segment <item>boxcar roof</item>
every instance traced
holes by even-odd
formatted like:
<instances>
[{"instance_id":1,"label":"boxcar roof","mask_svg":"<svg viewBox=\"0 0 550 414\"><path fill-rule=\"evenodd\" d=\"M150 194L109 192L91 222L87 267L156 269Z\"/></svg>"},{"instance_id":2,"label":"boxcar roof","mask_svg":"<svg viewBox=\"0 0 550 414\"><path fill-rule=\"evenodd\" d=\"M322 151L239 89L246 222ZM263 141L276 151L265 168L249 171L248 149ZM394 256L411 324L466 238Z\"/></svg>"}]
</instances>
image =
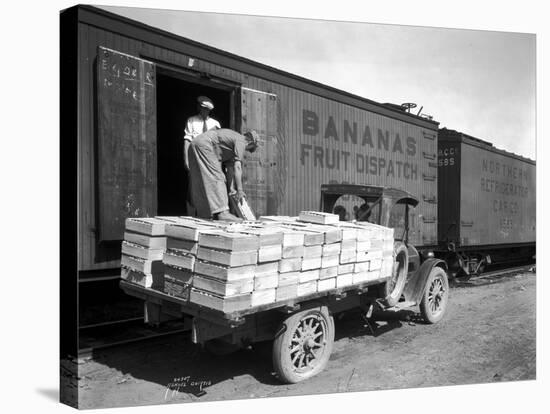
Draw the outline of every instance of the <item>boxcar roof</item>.
<instances>
[{"instance_id":1,"label":"boxcar roof","mask_svg":"<svg viewBox=\"0 0 550 414\"><path fill-rule=\"evenodd\" d=\"M435 121L428 119L393 108L389 105L382 104L284 71L192 40L92 6L84 5L79 5L61 12L77 12L78 22L87 24L125 36L181 53L186 54L267 80L372 112L432 130L437 130L439 123Z\"/></svg>"},{"instance_id":2,"label":"boxcar roof","mask_svg":"<svg viewBox=\"0 0 550 414\"><path fill-rule=\"evenodd\" d=\"M440 128L438 135L438 139L442 141L453 141L468 144L477 147L512 158L531 164L536 165L536 161L502 149L497 148L491 143L455 130L444 128Z\"/></svg>"}]
</instances>

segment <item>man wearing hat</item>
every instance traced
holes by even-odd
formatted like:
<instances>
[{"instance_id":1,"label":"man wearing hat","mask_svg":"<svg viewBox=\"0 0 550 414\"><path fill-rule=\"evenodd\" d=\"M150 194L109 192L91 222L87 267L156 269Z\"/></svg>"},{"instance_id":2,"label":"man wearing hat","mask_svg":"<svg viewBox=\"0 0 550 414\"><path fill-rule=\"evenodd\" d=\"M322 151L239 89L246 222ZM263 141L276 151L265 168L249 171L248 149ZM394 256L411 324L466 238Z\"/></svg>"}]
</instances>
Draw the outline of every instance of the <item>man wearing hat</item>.
<instances>
[{"instance_id":1,"label":"man wearing hat","mask_svg":"<svg viewBox=\"0 0 550 414\"><path fill-rule=\"evenodd\" d=\"M198 217L232 221L239 221L241 220L229 212L228 186L224 169L231 171L230 178L233 182L239 203L246 196L243 190L242 175L242 162L246 151L253 153L258 145L258 134L254 131L247 132L243 135L230 129L214 129L199 135L191 142L189 150L189 158L191 193L191 200L197 212Z\"/></svg>"},{"instance_id":2,"label":"man wearing hat","mask_svg":"<svg viewBox=\"0 0 550 414\"><path fill-rule=\"evenodd\" d=\"M205 96L199 96L197 99L198 114L189 118L188 118L185 130L184 141L184 161L186 170L189 171L189 160L188 155L190 142L192 142L195 137L209 130L221 128L220 123L209 116L210 112L214 107L212 100Z\"/></svg>"}]
</instances>

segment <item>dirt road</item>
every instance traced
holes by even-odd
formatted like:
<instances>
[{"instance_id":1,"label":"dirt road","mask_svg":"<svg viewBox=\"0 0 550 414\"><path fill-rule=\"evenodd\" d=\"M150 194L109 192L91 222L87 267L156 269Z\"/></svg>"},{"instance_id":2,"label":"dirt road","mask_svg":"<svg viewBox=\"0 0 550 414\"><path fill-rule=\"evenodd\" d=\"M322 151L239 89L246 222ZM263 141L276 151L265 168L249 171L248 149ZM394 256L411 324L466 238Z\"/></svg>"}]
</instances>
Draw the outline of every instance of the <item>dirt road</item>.
<instances>
[{"instance_id":1,"label":"dirt road","mask_svg":"<svg viewBox=\"0 0 550 414\"><path fill-rule=\"evenodd\" d=\"M325 371L307 382L282 386L272 374L270 347L265 345L252 350L244 350L227 357L214 357L190 343L188 336L183 334L103 350L91 360L79 366L79 399L81 408L94 408L277 396L466 384L534 379L536 354L535 315L536 277L530 272L493 281L477 282L473 285L452 288L447 317L435 326L410 322L411 312L378 315L379 327L375 337L364 328L358 313L349 313L336 322L336 339L332 356Z\"/></svg>"}]
</instances>

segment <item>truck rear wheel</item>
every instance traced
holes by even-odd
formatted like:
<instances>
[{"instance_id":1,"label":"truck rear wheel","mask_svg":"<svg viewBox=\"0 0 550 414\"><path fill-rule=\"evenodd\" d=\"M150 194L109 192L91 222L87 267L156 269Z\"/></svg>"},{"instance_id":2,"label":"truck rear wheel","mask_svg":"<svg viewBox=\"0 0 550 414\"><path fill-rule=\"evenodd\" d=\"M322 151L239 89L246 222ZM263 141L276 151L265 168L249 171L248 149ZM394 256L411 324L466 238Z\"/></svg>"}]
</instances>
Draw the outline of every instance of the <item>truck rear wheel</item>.
<instances>
[{"instance_id":1,"label":"truck rear wheel","mask_svg":"<svg viewBox=\"0 0 550 414\"><path fill-rule=\"evenodd\" d=\"M399 301L406 283L408 270L408 263L409 259L408 252L406 245L402 243L397 243L394 247L394 263L392 275L392 278L385 283L383 290L384 297L382 302L385 306L390 307L395 306Z\"/></svg>"},{"instance_id":2,"label":"truck rear wheel","mask_svg":"<svg viewBox=\"0 0 550 414\"><path fill-rule=\"evenodd\" d=\"M425 322L432 324L439 322L445 314L448 302L449 292L449 287L446 273L441 267L434 267L431 271L429 275L420 305L420 313Z\"/></svg>"},{"instance_id":3,"label":"truck rear wheel","mask_svg":"<svg viewBox=\"0 0 550 414\"><path fill-rule=\"evenodd\" d=\"M286 383L296 383L312 377L322 371L327 364L332 350L334 339L334 321L326 306L321 306L293 314L283 322L283 332L275 338L273 345L273 362L274 368L280 380Z\"/></svg>"}]
</instances>

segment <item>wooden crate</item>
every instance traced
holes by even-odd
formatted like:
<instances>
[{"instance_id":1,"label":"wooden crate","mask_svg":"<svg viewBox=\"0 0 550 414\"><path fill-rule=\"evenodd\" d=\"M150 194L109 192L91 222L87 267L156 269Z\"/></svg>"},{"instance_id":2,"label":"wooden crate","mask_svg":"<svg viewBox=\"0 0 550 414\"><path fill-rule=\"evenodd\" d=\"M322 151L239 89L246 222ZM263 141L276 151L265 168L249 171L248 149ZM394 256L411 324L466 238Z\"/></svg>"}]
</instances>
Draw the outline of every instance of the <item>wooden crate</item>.
<instances>
[{"instance_id":1,"label":"wooden crate","mask_svg":"<svg viewBox=\"0 0 550 414\"><path fill-rule=\"evenodd\" d=\"M283 233L283 239L282 243L283 247L298 246L304 246L305 238L305 233L298 230L295 230L291 228L285 227L279 227Z\"/></svg>"},{"instance_id":2,"label":"wooden crate","mask_svg":"<svg viewBox=\"0 0 550 414\"><path fill-rule=\"evenodd\" d=\"M324 268L336 267L338 266L340 257L339 254L337 254L333 256L325 256L321 258L321 267Z\"/></svg>"},{"instance_id":3,"label":"wooden crate","mask_svg":"<svg viewBox=\"0 0 550 414\"><path fill-rule=\"evenodd\" d=\"M282 301L293 299L297 297L298 295L298 285L296 284L289 284L291 285L278 286L276 290L276 300L277 302Z\"/></svg>"},{"instance_id":4,"label":"wooden crate","mask_svg":"<svg viewBox=\"0 0 550 414\"><path fill-rule=\"evenodd\" d=\"M337 243L326 244L322 246L322 256L331 256L338 255L341 251L342 244L341 242L337 242Z\"/></svg>"},{"instance_id":5,"label":"wooden crate","mask_svg":"<svg viewBox=\"0 0 550 414\"><path fill-rule=\"evenodd\" d=\"M122 254L121 259L121 265L130 269L147 274L152 274L157 273L164 274L164 263L160 260L151 261L142 259L135 257Z\"/></svg>"},{"instance_id":6,"label":"wooden crate","mask_svg":"<svg viewBox=\"0 0 550 414\"><path fill-rule=\"evenodd\" d=\"M181 251L196 255L198 251L198 242L189 240L177 239L171 237L167 237L166 244L166 250L172 250Z\"/></svg>"},{"instance_id":7,"label":"wooden crate","mask_svg":"<svg viewBox=\"0 0 550 414\"><path fill-rule=\"evenodd\" d=\"M264 226L260 227L252 226L244 226L242 230L237 230L240 232L247 235L255 236L258 240L259 246L283 245L284 235L283 230L278 227L272 227Z\"/></svg>"},{"instance_id":8,"label":"wooden crate","mask_svg":"<svg viewBox=\"0 0 550 414\"><path fill-rule=\"evenodd\" d=\"M251 294L249 293L229 297L225 298L221 296L212 294L211 293L192 287L190 293L190 302L212 309L220 311L224 313L230 313L245 310L251 307Z\"/></svg>"},{"instance_id":9,"label":"wooden crate","mask_svg":"<svg viewBox=\"0 0 550 414\"><path fill-rule=\"evenodd\" d=\"M287 246L282 248L282 258L298 258L303 257L304 253L305 246L301 245L297 246Z\"/></svg>"},{"instance_id":10,"label":"wooden crate","mask_svg":"<svg viewBox=\"0 0 550 414\"><path fill-rule=\"evenodd\" d=\"M302 257L306 259L311 258L318 258L322 257L323 245L314 245L312 246L304 246L303 256Z\"/></svg>"},{"instance_id":11,"label":"wooden crate","mask_svg":"<svg viewBox=\"0 0 550 414\"><path fill-rule=\"evenodd\" d=\"M122 241L122 252L123 254L140 258L153 261L156 260L162 260L164 252L164 249L152 249L135 244L126 241Z\"/></svg>"},{"instance_id":12,"label":"wooden crate","mask_svg":"<svg viewBox=\"0 0 550 414\"><path fill-rule=\"evenodd\" d=\"M319 275L319 279L325 279L335 277L338 275L338 266L332 266L334 267L321 268L320 271Z\"/></svg>"},{"instance_id":13,"label":"wooden crate","mask_svg":"<svg viewBox=\"0 0 550 414\"><path fill-rule=\"evenodd\" d=\"M152 249L158 249L162 250L166 249L167 240L165 236L151 236L143 234L127 231L125 231L124 236L124 240L130 243Z\"/></svg>"},{"instance_id":14,"label":"wooden crate","mask_svg":"<svg viewBox=\"0 0 550 414\"><path fill-rule=\"evenodd\" d=\"M164 275L166 275L173 279L177 280L183 283L191 284L195 273L187 269L179 268L167 265L164 268Z\"/></svg>"},{"instance_id":15,"label":"wooden crate","mask_svg":"<svg viewBox=\"0 0 550 414\"><path fill-rule=\"evenodd\" d=\"M197 258L193 255L185 252L177 253L177 255L175 250L170 250L165 252L163 259L163 264L171 266L189 270L194 272L194 267L196 259Z\"/></svg>"},{"instance_id":16,"label":"wooden crate","mask_svg":"<svg viewBox=\"0 0 550 414\"><path fill-rule=\"evenodd\" d=\"M143 287L155 289L162 289L163 283L163 273L157 273L153 274L149 273L145 273L123 266L121 269L121 278L129 282Z\"/></svg>"},{"instance_id":17,"label":"wooden crate","mask_svg":"<svg viewBox=\"0 0 550 414\"><path fill-rule=\"evenodd\" d=\"M303 271L299 273L299 280L298 280L300 284L308 282L314 280L318 280L320 275L320 271L319 269L315 269L313 270Z\"/></svg>"},{"instance_id":18,"label":"wooden crate","mask_svg":"<svg viewBox=\"0 0 550 414\"><path fill-rule=\"evenodd\" d=\"M357 240L357 233L358 227L353 224L354 223L343 222L339 222L339 223L332 225L335 227L339 229L342 233L342 241L349 240Z\"/></svg>"},{"instance_id":19,"label":"wooden crate","mask_svg":"<svg viewBox=\"0 0 550 414\"><path fill-rule=\"evenodd\" d=\"M336 276L331 278L320 280L318 282L318 290L319 292L328 290L336 288Z\"/></svg>"},{"instance_id":20,"label":"wooden crate","mask_svg":"<svg viewBox=\"0 0 550 414\"><path fill-rule=\"evenodd\" d=\"M341 243L341 251L357 251L357 243L356 239L351 239L349 240L343 240Z\"/></svg>"},{"instance_id":21,"label":"wooden crate","mask_svg":"<svg viewBox=\"0 0 550 414\"><path fill-rule=\"evenodd\" d=\"M221 281L218 279L208 277L200 275L196 275L193 279L193 287L205 291L224 297L228 297L252 292L254 289L254 279L243 279L232 281Z\"/></svg>"},{"instance_id":22,"label":"wooden crate","mask_svg":"<svg viewBox=\"0 0 550 414\"><path fill-rule=\"evenodd\" d=\"M340 256L340 264L352 264L356 262L356 251L341 251Z\"/></svg>"},{"instance_id":23,"label":"wooden crate","mask_svg":"<svg viewBox=\"0 0 550 414\"><path fill-rule=\"evenodd\" d=\"M268 245L264 246L261 246L258 251L258 262L268 262L280 260L282 257L282 245Z\"/></svg>"},{"instance_id":24,"label":"wooden crate","mask_svg":"<svg viewBox=\"0 0 550 414\"><path fill-rule=\"evenodd\" d=\"M336 287L339 288L345 287L349 286L353 284L353 275L352 273L348 273L346 274L338 275L336 278Z\"/></svg>"},{"instance_id":25,"label":"wooden crate","mask_svg":"<svg viewBox=\"0 0 550 414\"><path fill-rule=\"evenodd\" d=\"M261 290L273 288L278 287L279 275L277 272L272 274L267 274L260 276L256 276L254 279L254 290Z\"/></svg>"},{"instance_id":26,"label":"wooden crate","mask_svg":"<svg viewBox=\"0 0 550 414\"><path fill-rule=\"evenodd\" d=\"M125 221L125 229L128 231L142 234L152 236L165 236L165 228L168 223L173 223L176 218L158 218L146 217L144 218L127 218Z\"/></svg>"},{"instance_id":27,"label":"wooden crate","mask_svg":"<svg viewBox=\"0 0 550 414\"><path fill-rule=\"evenodd\" d=\"M276 288L269 288L271 289L254 290L251 295L251 306L254 307L272 303L276 302Z\"/></svg>"},{"instance_id":28,"label":"wooden crate","mask_svg":"<svg viewBox=\"0 0 550 414\"><path fill-rule=\"evenodd\" d=\"M369 271L380 270L382 266L382 260L380 259L372 259L374 260L370 260L370 262Z\"/></svg>"},{"instance_id":29,"label":"wooden crate","mask_svg":"<svg viewBox=\"0 0 550 414\"><path fill-rule=\"evenodd\" d=\"M356 253L356 262L362 262L369 261L371 257L371 251L366 251L358 250Z\"/></svg>"},{"instance_id":30,"label":"wooden crate","mask_svg":"<svg viewBox=\"0 0 550 414\"><path fill-rule=\"evenodd\" d=\"M339 222L339 216L335 214L313 211L301 211L299 215L299 220L305 222L309 223L324 224L333 224Z\"/></svg>"},{"instance_id":31,"label":"wooden crate","mask_svg":"<svg viewBox=\"0 0 550 414\"><path fill-rule=\"evenodd\" d=\"M298 296L304 296L318 292L317 291L317 286L318 280L313 280L315 281L311 281L304 283L300 283L298 286Z\"/></svg>"},{"instance_id":32,"label":"wooden crate","mask_svg":"<svg viewBox=\"0 0 550 414\"><path fill-rule=\"evenodd\" d=\"M203 231L199 233L198 244L199 242L199 247L206 247L219 250L227 250L235 253L240 252L244 252L257 250L259 247L259 239L255 236L239 233L226 232L226 231L219 229L213 230Z\"/></svg>"},{"instance_id":33,"label":"wooden crate","mask_svg":"<svg viewBox=\"0 0 550 414\"><path fill-rule=\"evenodd\" d=\"M269 274L278 273L279 269L279 262L277 261L272 261L274 262L270 262L258 263L255 267L254 276L256 277Z\"/></svg>"},{"instance_id":34,"label":"wooden crate","mask_svg":"<svg viewBox=\"0 0 550 414\"><path fill-rule=\"evenodd\" d=\"M301 272L297 271L292 272L280 273L278 275L278 286L281 287L281 286L296 285L298 284L300 275Z\"/></svg>"},{"instance_id":35,"label":"wooden crate","mask_svg":"<svg viewBox=\"0 0 550 414\"><path fill-rule=\"evenodd\" d=\"M291 224L282 224L282 226L286 227L290 230L296 231L302 233L304 237L303 246L321 245L324 243L325 238L324 233L317 231L310 230L306 224L302 223L301 224L297 223Z\"/></svg>"},{"instance_id":36,"label":"wooden crate","mask_svg":"<svg viewBox=\"0 0 550 414\"><path fill-rule=\"evenodd\" d=\"M291 258L287 259L281 259L279 262L279 272L282 273L287 272L300 271L302 267L302 259L300 258Z\"/></svg>"},{"instance_id":37,"label":"wooden crate","mask_svg":"<svg viewBox=\"0 0 550 414\"><path fill-rule=\"evenodd\" d=\"M177 223L172 223L166 226L166 236L171 238L187 240L198 242L200 233L216 229L217 227L214 223L206 222L197 222L189 220Z\"/></svg>"},{"instance_id":38,"label":"wooden crate","mask_svg":"<svg viewBox=\"0 0 550 414\"><path fill-rule=\"evenodd\" d=\"M319 257L305 258L302 259L301 268L300 270L305 271L305 270L318 269L321 267L321 263L322 259L319 255Z\"/></svg>"},{"instance_id":39,"label":"wooden crate","mask_svg":"<svg viewBox=\"0 0 550 414\"><path fill-rule=\"evenodd\" d=\"M371 240L368 240L364 241L357 241L356 245L356 249L358 252L361 251L368 251L375 248L372 245Z\"/></svg>"},{"instance_id":40,"label":"wooden crate","mask_svg":"<svg viewBox=\"0 0 550 414\"><path fill-rule=\"evenodd\" d=\"M338 267L338 275L342 274L351 273L353 272L355 263L350 263L346 264L340 264Z\"/></svg>"},{"instance_id":41,"label":"wooden crate","mask_svg":"<svg viewBox=\"0 0 550 414\"><path fill-rule=\"evenodd\" d=\"M370 265L370 261L366 260L368 261L360 262L358 262L354 263L353 272L356 273L361 272L365 272L369 271Z\"/></svg>"},{"instance_id":42,"label":"wooden crate","mask_svg":"<svg viewBox=\"0 0 550 414\"><path fill-rule=\"evenodd\" d=\"M370 280L369 277L369 272L367 271L360 271L358 272L354 272L352 275L352 283L354 284L358 284L366 282Z\"/></svg>"},{"instance_id":43,"label":"wooden crate","mask_svg":"<svg viewBox=\"0 0 550 414\"><path fill-rule=\"evenodd\" d=\"M199 246L197 257L202 260L208 261L228 266L235 267L256 264L258 252L254 251L232 252L224 250L217 250Z\"/></svg>"},{"instance_id":44,"label":"wooden crate","mask_svg":"<svg viewBox=\"0 0 550 414\"><path fill-rule=\"evenodd\" d=\"M237 267L233 267L225 266L200 260L195 261L195 273L218 279L222 281L234 281L246 279L253 279L255 273L256 265L249 265Z\"/></svg>"},{"instance_id":45,"label":"wooden crate","mask_svg":"<svg viewBox=\"0 0 550 414\"><path fill-rule=\"evenodd\" d=\"M188 301L190 297L191 285L187 283L184 283L177 279L172 278L169 276L165 275L164 280L163 292L167 294Z\"/></svg>"}]
</instances>

